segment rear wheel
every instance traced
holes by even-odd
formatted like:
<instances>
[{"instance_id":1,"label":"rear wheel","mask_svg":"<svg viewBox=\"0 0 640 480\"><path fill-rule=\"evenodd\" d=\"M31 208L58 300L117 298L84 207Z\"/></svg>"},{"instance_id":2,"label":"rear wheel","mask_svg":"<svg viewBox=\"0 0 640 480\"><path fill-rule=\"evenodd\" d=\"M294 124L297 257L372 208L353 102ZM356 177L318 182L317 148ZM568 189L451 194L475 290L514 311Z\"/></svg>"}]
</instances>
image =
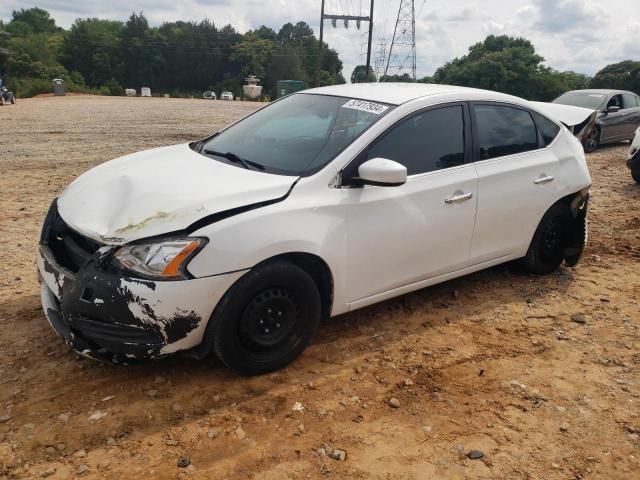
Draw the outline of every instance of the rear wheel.
<instances>
[{"instance_id":1,"label":"rear wheel","mask_svg":"<svg viewBox=\"0 0 640 480\"><path fill-rule=\"evenodd\" d=\"M535 233L527 253L523 260L524 267L531 273L541 275L548 274L556 270L562 263L564 259L565 250L569 244L571 228L572 217L568 206L561 203L556 203L544 215Z\"/></svg>"},{"instance_id":2,"label":"rear wheel","mask_svg":"<svg viewBox=\"0 0 640 480\"><path fill-rule=\"evenodd\" d=\"M1 92L0 94L0 105L4 106L5 104L6 106L6 100L3 94Z\"/></svg>"},{"instance_id":3,"label":"rear wheel","mask_svg":"<svg viewBox=\"0 0 640 480\"><path fill-rule=\"evenodd\" d=\"M595 126L587 135L583 142L583 146L586 153L592 153L598 148L600 139L600 127Z\"/></svg>"},{"instance_id":4,"label":"rear wheel","mask_svg":"<svg viewBox=\"0 0 640 480\"><path fill-rule=\"evenodd\" d=\"M312 277L299 267L287 261L277 260L256 267L240 279L223 298L214 313L213 347L218 358L227 366L244 374L253 375L270 372L286 366L298 357L309 343L321 317L321 298L317 286Z\"/></svg>"},{"instance_id":5,"label":"rear wheel","mask_svg":"<svg viewBox=\"0 0 640 480\"><path fill-rule=\"evenodd\" d=\"M635 182L640 183L640 170L632 170L631 173L632 177Z\"/></svg>"}]
</instances>

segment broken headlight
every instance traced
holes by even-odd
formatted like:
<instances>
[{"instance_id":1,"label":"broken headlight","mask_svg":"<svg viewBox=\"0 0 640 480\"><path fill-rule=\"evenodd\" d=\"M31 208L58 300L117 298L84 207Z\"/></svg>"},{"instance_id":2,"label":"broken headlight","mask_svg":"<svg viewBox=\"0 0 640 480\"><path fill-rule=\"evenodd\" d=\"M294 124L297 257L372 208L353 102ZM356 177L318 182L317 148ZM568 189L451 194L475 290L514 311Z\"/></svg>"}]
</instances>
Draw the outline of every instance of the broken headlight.
<instances>
[{"instance_id":1,"label":"broken headlight","mask_svg":"<svg viewBox=\"0 0 640 480\"><path fill-rule=\"evenodd\" d=\"M174 239L160 240L156 242L130 245L117 249L113 255L113 259L117 265L124 269L146 277L163 280L180 279L188 278L185 268L188 262L204 245L206 240L198 238L186 238L184 239Z\"/></svg>"}]
</instances>

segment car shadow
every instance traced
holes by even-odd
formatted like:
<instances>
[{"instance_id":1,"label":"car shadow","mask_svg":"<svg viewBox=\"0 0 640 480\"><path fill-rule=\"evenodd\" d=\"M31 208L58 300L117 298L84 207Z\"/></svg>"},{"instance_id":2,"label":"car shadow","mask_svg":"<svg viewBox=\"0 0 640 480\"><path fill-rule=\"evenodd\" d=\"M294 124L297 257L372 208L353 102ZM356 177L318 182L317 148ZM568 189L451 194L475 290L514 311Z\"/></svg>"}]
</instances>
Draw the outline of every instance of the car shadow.
<instances>
[{"instance_id":1,"label":"car shadow","mask_svg":"<svg viewBox=\"0 0 640 480\"><path fill-rule=\"evenodd\" d=\"M37 295L33 294L21 299L0 304L0 328L12 330L12 334L0 339L0 354L5 376L11 383L0 384L0 400L17 405L12 413L16 422L27 423L40 414L71 412L69 425L53 421L48 428L49 435L65 439L69 449L100 447L104 444L104 426L91 420L92 412L106 412L109 416L110 430L121 436L134 432L147 435L165 431L168 426L187 421L198 422L221 412L216 421L224 421L226 411L234 409L268 417L291 410L291 395L299 389L333 375L345 375L368 358L412 336L437 336L447 325L461 322L468 326L478 325L477 335L493 328L482 324L504 305L520 305L519 311L534 306L552 291L563 296L575 278L572 269L562 269L544 278L522 273L517 263L508 263L414 292L336 317L321 324L310 346L296 362L280 371L256 377L244 377L226 368L214 358L196 360L181 356L173 356L130 367L115 366L86 359L72 352L47 324ZM18 433L15 439L36 452L40 447L33 439ZM72 427L82 432L82 436L69 435L67 429ZM526 319L519 313L512 316L518 325Z\"/></svg>"}]
</instances>

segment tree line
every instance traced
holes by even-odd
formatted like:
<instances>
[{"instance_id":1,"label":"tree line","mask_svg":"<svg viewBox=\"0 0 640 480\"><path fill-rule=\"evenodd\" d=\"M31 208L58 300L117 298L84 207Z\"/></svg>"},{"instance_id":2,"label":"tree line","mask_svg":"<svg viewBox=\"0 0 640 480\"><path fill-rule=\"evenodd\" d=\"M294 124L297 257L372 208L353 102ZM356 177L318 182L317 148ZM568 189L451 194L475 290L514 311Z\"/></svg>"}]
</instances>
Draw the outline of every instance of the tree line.
<instances>
[{"instance_id":1,"label":"tree line","mask_svg":"<svg viewBox=\"0 0 640 480\"><path fill-rule=\"evenodd\" d=\"M533 100L550 101L568 90L591 88L604 88L628 90L640 93L640 62L629 60L606 66L592 77L571 71L559 71L545 65L543 57L536 53L535 48L531 42L523 38L490 35L483 41L472 45L466 55L452 60L436 70L433 76L429 76L416 80L422 83L436 83L472 87L498 91ZM375 74L370 70L367 75L366 66L360 65L353 70L351 82L377 81ZM402 75L382 76L378 81L413 82L412 78L406 73Z\"/></svg>"},{"instance_id":2,"label":"tree line","mask_svg":"<svg viewBox=\"0 0 640 480\"><path fill-rule=\"evenodd\" d=\"M51 91L52 78L63 78L68 90L96 92L121 96L125 88L149 87L154 91L179 95L201 94L205 90L227 90L239 95L245 76L255 75L261 78L267 94L275 93L276 80L302 80L309 86L343 83L342 64L336 51L324 45L320 73L316 75L319 41L305 22L287 23L278 31L265 26L241 34L229 24L219 28L213 21L207 19L197 22L168 22L156 27L150 27L143 13L133 13L126 22L93 18L80 18L67 30L60 28L47 11L36 7L13 12L11 21L1 24L0 46L12 52L0 59L1 74L8 75L13 86L21 97Z\"/></svg>"},{"instance_id":3,"label":"tree line","mask_svg":"<svg viewBox=\"0 0 640 480\"><path fill-rule=\"evenodd\" d=\"M344 83L342 64L336 51L324 45L320 75L316 76L319 41L306 22L286 23L278 32L265 26L241 34L229 25L219 27L208 19L197 22L168 22L152 28L142 13L133 13L126 22L91 18L78 18L68 30L60 28L46 10L35 7L14 11L10 22L0 22L0 75L9 75L12 88L22 97L51 91L51 78L64 78L67 90L118 95L126 88L151 87L152 91L172 94L176 96L199 95L205 90L229 90L238 96L245 77L252 74L261 78L266 93L273 97L277 80L303 80L309 87ZM570 71L561 71L548 67L531 42L523 38L490 35L483 41L472 45L466 55L454 59L437 69L434 75L421 78L417 82L459 85L499 91L534 100L549 101L567 90L590 88L614 88L640 92L640 62L630 60L606 66L593 77ZM359 64L351 73L351 82L377 81L375 74ZM379 81L412 82L413 78L406 74L382 76Z\"/></svg>"}]
</instances>

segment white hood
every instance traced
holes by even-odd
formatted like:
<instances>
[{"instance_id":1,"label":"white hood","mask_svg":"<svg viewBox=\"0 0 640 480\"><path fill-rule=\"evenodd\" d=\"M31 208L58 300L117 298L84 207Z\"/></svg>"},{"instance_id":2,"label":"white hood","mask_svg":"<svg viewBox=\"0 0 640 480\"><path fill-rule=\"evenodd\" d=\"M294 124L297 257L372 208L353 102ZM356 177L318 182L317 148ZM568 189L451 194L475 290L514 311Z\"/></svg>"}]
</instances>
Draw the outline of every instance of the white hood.
<instances>
[{"instance_id":1,"label":"white hood","mask_svg":"<svg viewBox=\"0 0 640 480\"><path fill-rule=\"evenodd\" d=\"M574 106L554 103L536 102L530 102L536 109L548 116L564 124L573 132L575 136L581 139L583 134L589 131L594 125L597 115L597 111L590 109ZM574 128L578 126L582 126L578 131ZM591 120L587 122L588 118ZM585 125L580 125L585 123Z\"/></svg>"},{"instance_id":2,"label":"white hood","mask_svg":"<svg viewBox=\"0 0 640 480\"><path fill-rule=\"evenodd\" d=\"M298 177L284 176L249 170L224 163L195 152L186 144L149 150L125 156L102 164L86 172L70 184L58 199L58 209L61 216L68 225L80 233L103 243L117 244L183 229L205 216L265 201L274 200L286 195Z\"/></svg>"}]
</instances>

